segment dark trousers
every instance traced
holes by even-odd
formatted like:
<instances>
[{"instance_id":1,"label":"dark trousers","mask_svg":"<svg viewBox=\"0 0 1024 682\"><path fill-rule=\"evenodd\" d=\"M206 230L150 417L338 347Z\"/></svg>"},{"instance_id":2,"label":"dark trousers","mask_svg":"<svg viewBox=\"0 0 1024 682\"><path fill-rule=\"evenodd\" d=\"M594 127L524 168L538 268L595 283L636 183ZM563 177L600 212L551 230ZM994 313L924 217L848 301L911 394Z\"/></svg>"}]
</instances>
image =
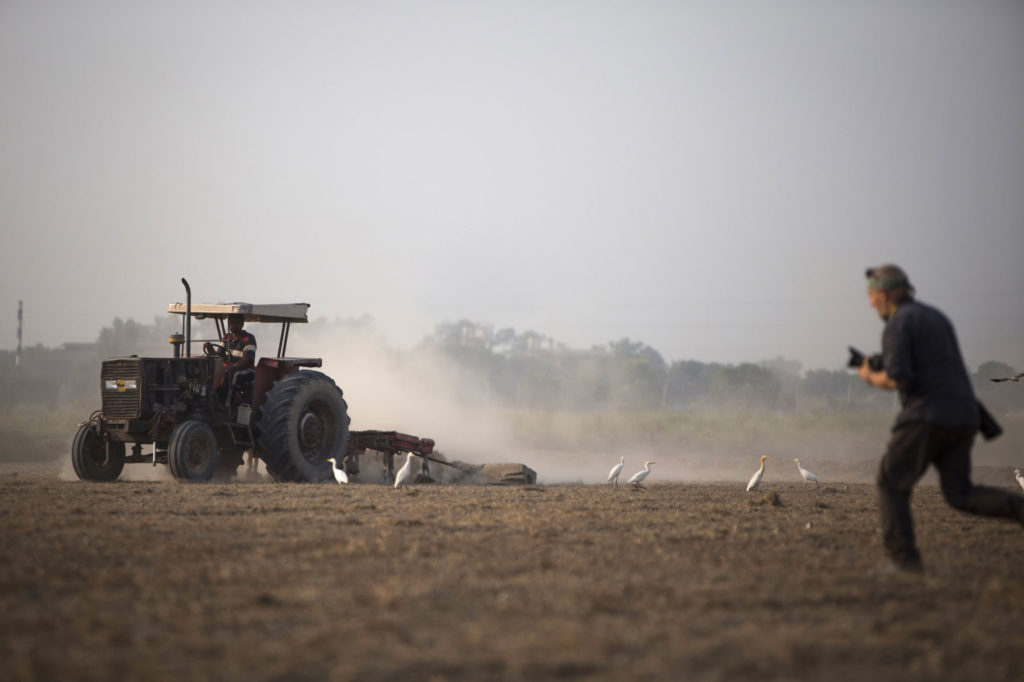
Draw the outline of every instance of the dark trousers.
<instances>
[{"instance_id":1,"label":"dark trousers","mask_svg":"<svg viewBox=\"0 0 1024 682\"><path fill-rule=\"evenodd\" d=\"M939 473L942 491L948 503L956 509L973 514L1009 518L1024 523L1024 497L998 489L972 485L970 477L971 464L970 453L977 430L972 427L946 427L920 422L900 425L893 433L880 467L878 478L881 516L885 548L890 557L899 562L920 560L915 538L910 508L910 497L913 486L925 473L929 464L934 464Z\"/></svg>"}]
</instances>

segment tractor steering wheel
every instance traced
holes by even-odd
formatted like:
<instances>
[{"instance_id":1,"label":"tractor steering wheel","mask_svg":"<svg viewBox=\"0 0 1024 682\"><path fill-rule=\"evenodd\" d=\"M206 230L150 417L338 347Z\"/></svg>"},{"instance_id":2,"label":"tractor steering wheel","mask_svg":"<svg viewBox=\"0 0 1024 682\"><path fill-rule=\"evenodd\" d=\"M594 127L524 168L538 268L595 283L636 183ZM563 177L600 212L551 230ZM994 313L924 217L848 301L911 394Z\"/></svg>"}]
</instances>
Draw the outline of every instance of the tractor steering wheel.
<instances>
[{"instance_id":1,"label":"tractor steering wheel","mask_svg":"<svg viewBox=\"0 0 1024 682\"><path fill-rule=\"evenodd\" d=\"M221 344L206 342L203 347L204 355L208 357L220 357L225 355L225 347Z\"/></svg>"}]
</instances>

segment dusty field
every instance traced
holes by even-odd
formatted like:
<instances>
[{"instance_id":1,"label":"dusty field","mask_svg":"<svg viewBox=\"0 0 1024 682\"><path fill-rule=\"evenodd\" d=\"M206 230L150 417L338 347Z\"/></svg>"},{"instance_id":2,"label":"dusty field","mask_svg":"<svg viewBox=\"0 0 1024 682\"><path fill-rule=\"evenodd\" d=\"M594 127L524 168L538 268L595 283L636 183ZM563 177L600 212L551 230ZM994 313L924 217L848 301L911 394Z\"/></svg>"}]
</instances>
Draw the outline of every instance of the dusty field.
<instances>
[{"instance_id":1,"label":"dusty field","mask_svg":"<svg viewBox=\"0 0 1024 682\"><path fill-rule=\"evenodd\" d=\"M95 484L58 480L59 466L0 466L0 678L12 680L569 680L1024 680L1024 529L1009 523L973 518L946 508L936 487L922 487L914 498L919 534L928 569L924 578L876 572L881 555L873 487L869 484L810 486L784 480L768 484L781 506L764 493L746 495L741 484L657 483L642 491L571 484L517 488L421 486L407 493L376 485L180 484L160 480Z\"/></svg>"}]
</instances>

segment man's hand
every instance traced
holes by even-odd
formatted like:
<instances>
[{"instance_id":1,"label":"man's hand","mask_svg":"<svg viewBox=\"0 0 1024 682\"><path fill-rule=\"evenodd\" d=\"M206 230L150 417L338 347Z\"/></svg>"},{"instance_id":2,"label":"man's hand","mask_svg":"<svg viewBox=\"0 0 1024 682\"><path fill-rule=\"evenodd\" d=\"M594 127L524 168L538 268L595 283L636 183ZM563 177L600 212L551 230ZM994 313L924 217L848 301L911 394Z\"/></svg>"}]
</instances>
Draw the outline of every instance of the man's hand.
<instances>
[{"instance_id":1,"label":"man's hand","mask_svg":"<svg viewBox=\"0 0 1024 682\"><path fill-rule=\"evenodd\" d=\"M205 342L203 348L204 354L209 357L218 356L218 357L223 355L224 351L223 347L217 344L210 342Z\"/></svg>"},{"instance_id":2,"label":"man's hand","mask_svg":"<svg viewBox=\"0 0 1024 682\"><path fill-rule=\"evenodd\" d=\"M869 366L868 359L864 357L861 364L858 369L858 376L864 381L869 384L871 383L870 378L871 370Z\"/></svg>"},{"instance_id":3,"label":"man's hand","mask_svg":"<svg viewBox=\"0 0 1024 682\"><path fill-rule=\"evenodd\" d=\"M886 390L894 390L898 388L897 383L888 376L884 369L880 371L872 371L867 357L858 369L858 376L868 384Z\"/></svg>"}]
</instances>

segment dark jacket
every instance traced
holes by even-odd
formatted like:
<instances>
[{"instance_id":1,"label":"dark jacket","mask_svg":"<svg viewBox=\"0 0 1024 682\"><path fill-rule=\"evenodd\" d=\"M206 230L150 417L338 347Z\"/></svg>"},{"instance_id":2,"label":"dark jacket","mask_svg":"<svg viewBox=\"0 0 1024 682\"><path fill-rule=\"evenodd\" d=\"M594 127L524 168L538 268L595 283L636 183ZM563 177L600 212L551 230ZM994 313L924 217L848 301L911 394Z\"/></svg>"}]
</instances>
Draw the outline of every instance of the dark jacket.
<instances>
[{"instance_id":1,"label":"dark jacket","mask_svg":"<svg viewBox=\"0 0 1024 682\"><path fill-rule=\"evenodd\" d=\"M945 426L979 426L979 409L967 370L964 364L953 327L945 315L935 308L911 299L900 305L885 326L882 341L884 369L889 377L898 383L902 409L897 418L894 428L909 422L925 422Z\"/></svg>"}]
</instances>

